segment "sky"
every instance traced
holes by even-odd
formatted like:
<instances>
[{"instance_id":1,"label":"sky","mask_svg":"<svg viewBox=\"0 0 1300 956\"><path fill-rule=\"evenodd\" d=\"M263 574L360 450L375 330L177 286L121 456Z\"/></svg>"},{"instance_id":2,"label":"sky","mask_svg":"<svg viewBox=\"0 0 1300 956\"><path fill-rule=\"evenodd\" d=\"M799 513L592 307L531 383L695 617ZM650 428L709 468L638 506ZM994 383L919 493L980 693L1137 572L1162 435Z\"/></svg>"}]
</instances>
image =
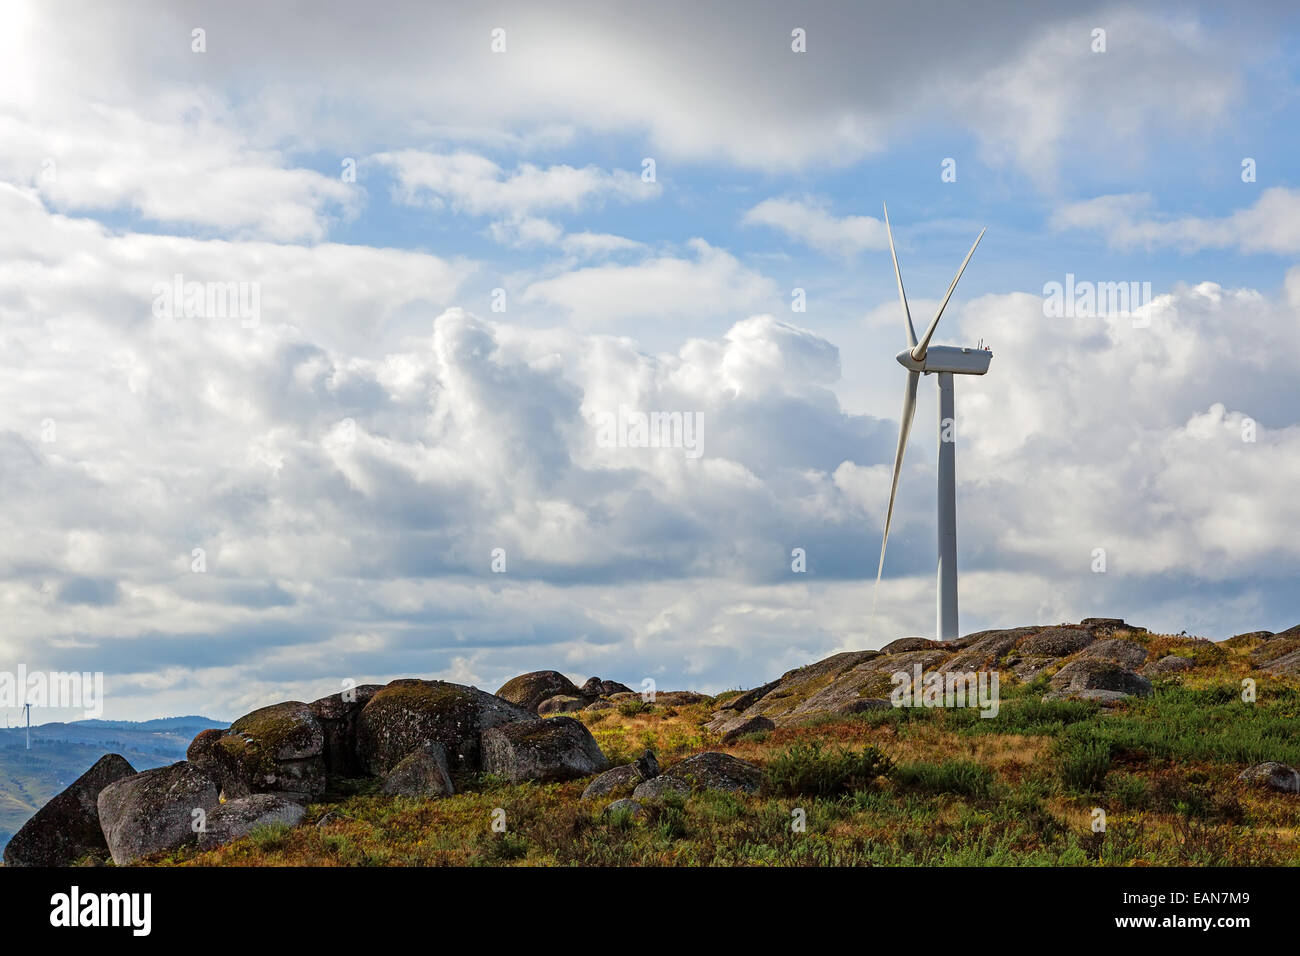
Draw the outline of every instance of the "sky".
<instances>
[{"instance_id":1,"label":"sky","mask_svg":"<svg viewBox=\"0 0 1300 956\"><path fill-rule=\"evenodd\" d=\"M1286 7L1084 3L484 3L6 3L0 62L0 670L103 672L105 718L234 717L265 704L403 676L438 677L489 689L534 668L710 692L753 685L833 653L935 632L935 386L923 378L878 597L873 590L906 375L893 356L907 344L881 209L887 201L913 321L924 328L979 229L988 229L937 330L935 343L991 346L990 373L956 380L956 416L961 632L1114 615L1161 632L1218 637L1297 624L1300 528L1300 18ZM651 448L609 421L656 411L699 425L692 441ZM1135 283L1132 303L1052 300L1053 282L1082 291ZM46 706L33 723L80 715Z\"/></svg>"}]
</instances>

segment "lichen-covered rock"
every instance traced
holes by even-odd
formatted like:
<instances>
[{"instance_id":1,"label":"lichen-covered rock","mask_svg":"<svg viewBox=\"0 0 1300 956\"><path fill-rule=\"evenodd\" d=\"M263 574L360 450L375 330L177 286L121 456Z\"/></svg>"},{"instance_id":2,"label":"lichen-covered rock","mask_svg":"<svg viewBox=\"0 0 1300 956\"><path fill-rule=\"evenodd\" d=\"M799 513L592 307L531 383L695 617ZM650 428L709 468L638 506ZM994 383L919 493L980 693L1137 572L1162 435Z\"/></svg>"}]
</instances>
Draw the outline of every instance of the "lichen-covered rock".
<instances>
[{"instance_id":1,"label":"lichen-covered rock","mask_svg":"<svg viewBox=\"0 0 1300 956\"><path fill-rule=\"evenodd\" d=\"M778 679L764 684L743 693L722 705L721 709L741 712L747 709L780 684L782 680Z\"/></svg>"},{"instance_id":2,"label":"lichen-covered rock","mask_svg":"<svg viewBox=\"0 0 1300 956\"><path fill-rule=\"evenodd\" d=\"M97 805L98 794L107 786L136 772L127 760L118 754L109 754L102 757L63 791L51 799L14 834L5 847L3 858L6 866L67 866L86 856L107 857L109 852L101 827Z\"/></svg>"},{"instance_id":3,"label":"lichen-covered rock","mask_svg":"<svg viewBox=\"0 0 1300 956\"><path fill-rule=\"evenodd\" d=\"M1167 676L1192 670L1195 666L1194 662L1189 658L1176 655L1168 655L1146 665L1141 672L1148 677Z\"/></svg>"},{"instance_id":4,"label":"lichen-covered rock","mask_svg":"<svg viewBox=\"0 0 1300 956\"><path fill-rule=\"evenodd\" d=\"M709 696L701 693L690 691L659 691L654 693L653 698L650 702L659 706L673 706L688 705L710 700ZM632 693L634 697L639 695Z\"/></svg>"},{"instance_id":5,"label":"lichen-covered rock","mask_svg":"<svg viewBox=\"0 0 1300 956\"><path fill-rule=\"evenodd\" d=\"M882 654L893 654L921 650L944 649L943 642L931 639L919 637L907 637L897 639L886 644L880 649Z\"/></svg>"},{"instance_id":6,"label":"lichen-covered rock","mask_svg":"<svg viewBox=\"0 0 1300 956\"><path fill-rule=\"evenodd\" d=\"M1050 683L1053 689L1044 699L1057 699L1065 697L1075 697L1086 700L1113 701L1131 696L1150 697L1153 691L1150 681L1120 664L1104 659L1078 658L1068 664L1053 676Z\"/></svg>"},{"instance_id":7,"label":"lichen-covered rock","mask_svg":"<svg viewBox=\"0 0 1300 956\"><path fill-rule=\"evenodd\" d=\"M543 701L538 707L538 715L566 713L581 710L588 706L589 698L573 696L560 695Z\"/></svg>"},{"instance_id":8,"label":"lichen-covered rock","mask_svg":"<svg viewBox=\"0 0 1300 956\"><path fill-rule=\"evenodd\" d=\"M956 653L944 663L944 670L950 672L967 672L987 670L996 666L999 660L1024 639L1046 629L1040 626L1028 626L1009 629L998 629L975 632L949 644Z\"/></svg>"},{"instance_id":9,"label":"lichen-covered rock","mask_svg":"<svg viewBox=\"0 0 1300 956\"><path fill-rule=\"evenodd\" d=\"M602 798L616 794L629 794L644 779L632 764L626 764L611 769L602 773L589 783L579 798L584 801Z\"/></svg>"},{"instance_id":10,"label":"lichen-covered rock","mask_svg":"<svg viewBox=\"0 0 1300 956\"><path fill-rule=\"evenodd\" d=\"M1250 652L1250 657L1254 665L1269 673L1280 676L1300 676L1300 625L1270 636Z\"/></svg>"},{"instance_id":11,"label":"lichen-covered rock","mask_svg":"<svg viewBox=\"0 0 1300 956\"><path fill-rule=\"evenodd\" d=\"M217 785L209 776L186 760L168 766L144 771L106 785L97 796L97 809L103 834L114 863L124 866L143 856L163 850L170 850L196 842L195 821L212 812L219 802Z\"/></svg>"},{"instance_id":12,"label":"lichen-covered rock","mask_svg":"<svg viewBox=\"0 0 1300 956\"><path fill-rule=\"evenodd\" d=\"M611 769L601 774L588 784L581 795L580 800L590 800L621 793L629 793L640 783L658 776L659 767L653 752L647 750L634 762Z\"/></svg>"},{"instance_id":13,"label":"lichen-covered rock","mask_svg":"<svg viewBox=\"0 0 1300 956\"><path fill-rule=\"evenodd\" d=\"M225 799L235 799L254 793L294 791L312 798L326 789L327 777L324 757L325 733L308 704L293 700L261 708L237 719L227 731L205 731L196 736L187 752L187 759L215 781Z\"/></svg>"},{"instance_id":14,"label":"lichen-covered rock","mask_svg":"<svg viewBox=\"0 0 1300 956\"><path fill-rule=\"evenodd\" d=\"M1222 642L1224 646L1233 648L1251 645L1264 641L1273 636L1273 632L1265 630L1254 631L1246 632L1235 635Z\"/></svg>"},{"instance_id":15,"label":"lichen-covered rock","mask_svg":"<svg viewBox=\"0 0 1300 956\"><path fill-rule=\"evenodd\" d=\"M607 697L617 693L631 693L632 689L617 681L601 679L593 676L586 681L580 689L580 694L586 698Z\"/></svg>"},{"instance_id":16,"label":"lichen-covered rock","mask_svg":"<svg viewBox=\"0 0 1300 956\"><path fill-rule=\"evenodd\" d=\"M671 790L681 793L710 789L756 794L760 791L763 777L760 768L748 762L720 752L705 752L686 759L663 772L658 776L637 786L633 793L633 799L640 800L656 799Z\"/></svg>"},{"instance_id":17,"label":"lichen-covered rock","mask_svg":"<svg viewBox=\"0 0 1300 956\"><path fill-rule=\"evenodd\" d=\"M1300 649L1273 659L1264 665L1263 669L1269 673L1279 676L1300 676Z\"/></svg>"},{"instance_id":18,"label":"lichen-covered rock","mask_svg":"<svg viewBox=\"0 0 1300 956\"><path fill-rule=\"evenodd\" d=\"M295 826L301 822L305 814L305 807L297 796L275 793L258 793L222 803L207 813L204 828L198 835L198 846L205 849L223 845L246 836L258 827L280 823Z\"/></svg>"},{"instance_id":19,"label":"lichen-covered rock","mask_svg":"<svg viewBox=\"0 0 1300 956\"><path fill-rule=\"evenodd\" d=\"M384 794L392 796L421 797L450 797L455 791L448 765L445 749L441 743L431 742L414 751L395 765L385 778L381 789Z\"/></svg>"},{"instance_id":20,"label":"lichen-covered rock","mask_svg":"<svg viewBox=\"0 0 1300 956\"><path fill-rule=\"evenodd\" d=\"M1147 628L1128 624L1122 618L1085 618L1081 621L1080 626L1087 628L1099 637L1121 631L1137 634L1147 633Z\"/></svg>"},{"instance_id":21,"label":"lichen-covered rock","mask_svg":"<svg viewBox=\"0 0 1300 956\"><path fill-rule=\"evenodd\" d=\"M554 670L543 670L522 674L509 680L497 690L496 696L522 707L535 714L543 701L556 696L566 696L577 697L582 696L576 685L564 675Z\"/></svg>"},{"instance_id":22,"label":"lichen-covered rock","mask_svg":"<svg viewBox=\"0 0 1300 956\"><path fill-rule=\"evenodd\" d=\"M918 664L923 673L942 667L951 655L946 650L922 649L886 655L876 655L859 660L845 669L826 678L825 673L808 681L803 674L798 674L769 694L744 716L753 716L755 711L772 719L777 726L781 727L823 717L846 716L877 705L863 704L863 700L878 700L888 697L895 687L893 674L901 672L912 676ZM780 705L785 700L791 701L787 709L781 709Z\"/></svg>"},{"instance_id":23,"label":"lichen-covered rock","mask_svg":"<svg viewBox=\"0 0 1300 956\"><path fill-rule=\"evenodd\" d=\"M1019 680L1026 682L1032 681L1038 674L1059 663L1060 659L1053 656L1022 656L1013 652L1004 661L1005 666L1009 667Z\"/></svg>"},{"instance_id":24,"label":"lichen-covered rock","mask_svg":"<svg viewBox=\"0 0 1300 956\"><path fill-rule=\"evenodd\" d=\"M662 799L667 793L673 793L688 797L692 791L692 785L687 781L675 776L660 775L656 777L642 782L635 787L632 796L633 802L646 802Z\"/></svg>"},{"instance_id":25,"label":"lichen-covered rock","mask_svg":"<svg viewBox=\"0 0 1300 956\"><path fill-rule=\"evenodd\" d=\"M561 716L506 724L486 730L482 736L482 766L485 771L497 774L515 783L525 781L550 782L567 780L602 772L609 768L609 762L586 726L574 718Z\"/></svg>"},{"instance_id":26,"label":"lichen-covered rock","mask_svg":"<svg viewBox=\"0 0 1300 956\"><path fill-rule=\"evenodd\" d=\"M440 681L405 679L392 682L371 697L357 718L356 741L358 757L371 775L382 776L414 750L430 742L440 742L446 749L448 763L452 768L476 769L480 768L480 736L488 729L512 722L537 720L532 712L511 702L472 687Z\"/></svg>"},{"instance_id":27,"label":"lichen-covered rock","mask_svg":"<svg viewBox=\"0 0 1300 956\"><path fill-rule=\"evenodd\" d=\"M1097 639L1091 631L1082 627L1063 626L1048 628L1020 642L1016 649L1025 656L1037 655L1053 657L1061 657L1070 655L1082 650Z\"/></svg>"},{"instance_id":28,"label":"lichen-covered rock","mask_svg":"<svg viewBox=\"0 0 1300 956\"><path fill-rule=\"evenodd\" d=\"M1300 772L1288 765L1273 761L1268 761L1252 767L1241 773L1238 778L1242 782L1257 786L1262 786L1282 792L1293 793L1300 793Z\"/></svg>"},{"instance_id":29,"label":"lichen-covered rock","mask_svg":"<svg viewBox=\"0 0 1300 956\"><path fill-rule=\"evenodd\" d=\"M744 736L758 733L769 732L776 729L775 723L770 718L760 715L750 717L738 717L739 722L724 730L721 737L722 743L729 744Z\"/></svg>"},{"instance_id":30,"label":"lichen-covered rock","mask_svg":"<svg viewBox=\"0 0 1300 956\"><path fill-rule=\"evenodd\" d=\"M308 706L322 729L324 737L323 759L328 777L349 778L364 775L365 769L357 755L356 742L356 724L358 716L365 705L384 685L371 684L358 686L314 701Z\"/></svg>"},{"instance_id":31,"label":"lichen-covered rock","mask_svg":"<svg viewBox=\"0 0 1300 956\"><path fill-rule=\"evenodd\" d=\"M1143 645L1128 640L1111 638L1098 641L1089 645L1079 654L1079 658L1093 658L1113 661L1131 669L1138 667L1146 660L1148 653Z\"/></svg>"}]
</instances>

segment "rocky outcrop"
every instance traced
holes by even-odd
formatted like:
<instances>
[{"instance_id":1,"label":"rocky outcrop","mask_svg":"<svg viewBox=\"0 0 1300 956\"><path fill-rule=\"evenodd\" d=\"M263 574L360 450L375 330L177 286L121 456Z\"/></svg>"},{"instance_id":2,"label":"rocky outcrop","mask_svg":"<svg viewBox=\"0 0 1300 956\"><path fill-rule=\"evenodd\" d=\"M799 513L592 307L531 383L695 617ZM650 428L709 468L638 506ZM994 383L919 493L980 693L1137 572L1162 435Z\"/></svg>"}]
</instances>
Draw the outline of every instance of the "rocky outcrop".
<instances>
[{"instance_id":1,"label":"rocky outcrop","mask_svg":"<svg viewBox=\"0 0 1300 956\"><path fill-rule=\"evenodd\" d=\"M1189 658L1171 654L1163 657L1156 661L1147 664L1142 670L1142 674L1147 677L1164 677L1192 670L1195 666L1194 662Z\"/></svg>"},{"instance_id":2,"label":"rocky outcrop","mask_svg":"<svg viewBox=\"0 0 1300 956\"><path fill-rule=\"evenodd\" d=\"M136 772L127 760L117 753L103 756L70 785L48 802L14 834L5 848L3 858L6 866L67 866L84 857L107 857L109 852L101 827L97 805L98 794L107 786Z\"/></svg>"},{"instance_id":3,"label":"rocky outcrop","mask_svg":"<svg viewBox=\"0 0 1300 956\"><path fill-rule=\"evenodd\" d=\"M1097 637L1103 637L1118 632L1127 632L1131 634L1144 634L1148 632L1146 628L1126 623L1122 618L1085 618L1080 622L1080 626L1091 630Z\"/></svg>"},{"instance_id":4,"label":"rocky outcrop","mask_svg":"<svg viewBox=\"0 0 1300 956\"><path fill-rule=\"evenodd\" d=\"M730 743L745 735L771 731L776 729L776 724L772 719L761 714L751 716L720 710L713 715L713 719L704 725L705 729L720 736L723 744Z\"/></svg>"},{"instance_id":5,"label":"rocky outcrop","mask_svg":"<svg viewBox=\"0 0 1300 956\"><path fill-rule=\"evenodd\" d=\"M759 686L743 693L722 705L722 710L743 711L759 701L763 697L781 683L780 678Z\"/></svg>"},{"instance_id":6,"label":"rocky outcrop","mask_svg":"<svg viewBox=\"0 0 1300 956\"><path fill-rule=\"evenodd\" d=\"M591 703L590 698L582 697L562 695L550 698L541 703L538 708L539 716L554 714L573 712L584 709Z\"/></svg>"},{"instance_id":7,"label":"rocky outcrop","mask_svg":"<svg viewBox=\"0 0 1300 956\"><path fill-rule=\"evenodd\" d=\"M722 732L722 743L729 744L734 742L744 736L772 731L776 729L775 722L766 716L758 715L758 716L738 718L739 723L729 727Z\"/></svg>"},{"instance_id":8,"label":"rocky outcrop","mask_svg":"<svg viewBox=\"0 0 1300 956\"><path fill-rule=\"evenodd\" d=\"M1095 659L1112 661L1130 669L1137 668L1145 662L1148 655L1146 648L1133 641L1112 638L1100 640L1087 646L1078 656L1082 659Z\"/></svg>"},{"instance_id":9,"label":"rocky outcrop","mask_svg":"<svg viewBox=\"0 0 1300 956\"><path fill-rule=\"evenodd\" d=\"M999 629L974 632L951 644L956 653L945 663L945 671L964 672L987 670L993 668L1003 656L1024 639L1046 629L1042 626L1029 626L1009 629Z\"/></svg>"},{"instance_id":10,"label":"rocky outcrop","mask_svg":"<svg viewBox=\"0 0 1300 956\"><path fill-rule=\"evenodd\" d=\"M1076 658L1051 678L1052 690L1043 699L1073 698L1103 702L1114 702L1131 696L1148 697L1152 695L1152 685L1147 679L1112 661L1101 659Z\"/></svg>"},{"instance_id":11,"label":"rocky outcrop","mask_svg":"<svg viewBox=\"0 0 1300 956\"><path fill-rule=\"evenodd\" d=\"M1254 766L1241 773L1237 779L1248 784L1287 793L1300 793L1300 772L1288 765L1273 761L1269 761Z\"/></svg>"},{"instance_id":12,"label":"rocky outcrop","mask_svg":"<svg viewBox=\"0 0 1300 956\"><path fill-rule=\"evenodd\" d=\"M514 783L528 780L542 782L562 781L601 772L609 768L609 762L586 726L574 718L561 716L506 724L488 729L482 736L482 766L485 771L497 774Z\"/></svg>"},{"instance_id":13,"label":"rocky outcrop","mask_svg":"<svg viewBox=\"0 0 1300 956\"><path fill-rule=\"evenodd\" d=\"M227 731L205 731L197 736L187 752L187 760L215 781L224 799L234 799L254 793L293 792L309 797L319 796L326 788L325 733L309 705L294 700L258 709L240 718Z\"/></svg>"},{"instance_id":14,"label":"rocky outcrop","mask_svg":"<svg viewBox=\"0 0 1300 956\"><path fill-rule=\"evenodd\" d=\"M589 800L620 794L628 794L641 783L659 775L659 766L653 753L647 750L637 760L632 763L613 768L599 775L584 790L580 799Z\"/></svg>"},{"instance_id":15,"label":"rocky outcrop","mask_svg":"<svg viewBox=\"0 0 1300 956\"><path fill-rule=\"evenodd\" d=\"M1271 635L1259 646L1252 651L1250 656L1253 663L1265 672L1278 676L1300 676L1300 624L1284 631Z\"/></svg>"},{"instance_id":16,"label":"rocky outcrop","mask_svg":"<svg viewBox=\"0 0 1300 956\"><path fill-rule=\"evenodd\" d=\"M384 779L381 790L386 796L431 797L437 798L450 796L455 792L444 746L436 741L419 748L397 763Z\"/></svg>"},{"instance_id":17,"label":"rocky outcrop","mask_svg":"<svg viewBox=\"0 0 1300 956\"><path fill-rule=\"evenodd\" d=\"M576 685L564 675L555 670L543 670L526 673L512 678L497 690L496 696L524 708L532 713L537 715L539 705L544 701L557 696L578 697L582 695Z\"/></svg>"},{"instance_id":18,"label":"rocky outcrop","mask_svg":"<svg viewBox=\"0 0 1300 956\"><path fill-rule=\"evenodd\" d=\"M650 703L663 707L689 705L706 701L710 699L708 695L690 691L658 691L653 694ZM638 694L632 693L631 698L641 698Z\"/></svg>"},{"instance_id":19,"label":"rocky outcrop","mask_svg":"<svg viewBox=\"0 0 1300 956\"><path fill-rule=\"evenodd\" d=\"M97 808L103 835L114 863L126 865L146 855L194 843L207 815L218 806L218 786L209 776L185 760L165 767L149 770L120 779L104 787L97 797Z\"/></svg>"},{"instance_id":20,"label":"rocky outcrop","mask_svg":"<svg viewBox=\"0 0 1300 956\"><path fill-rule=\"evenodd\" d=\"M633 792L633 799L640 801L660 798L671 790L682 794L709 789L756 794L761 790L763 776L760 768L748 762L720 752L705 752L686 759L651 779L637 786Z\"/></svg>"},{"instance_id":21,"label":"rocky outcrop","mask_svg":"<svg viewBox=\"0 0 1300 956\"><path fill-rule=\"evenodd\" d=\"M1070 655L1082 650L1097 639L1089 629L1075 626L1061 626L1048 628L1018 643L1017 649L1022 655L1031 656L1061 657Z\"/></svg>"},{"instance_id":22,"label":"rocky outcrop","mask_svg":"<svg viewBox=\"0 0 1300 956\"><path fill-rule=\"evenodd\" d=\"M480 765L480 738L485 731L512 722L537 720L532 711L472 687L440 681L405 679L392 682L371 697L357 718L356 737L357 757L371 775L382 776L414 750L430 742L440 743L445 747L449 766L454 769L478 769Z\"/></svg>"},{"instance_id":23,"label":"rocky outcrop","mask_svg":"<svg viewBox=\"0 0 1300 956\"><path fill-rule=\"evenodd\" d=\"M196 835L199 848L207 849L228 843L246 836L258 827L274 824L296 825L301 822L305 814L305 807L301 801L292 796L273 793L258 793L222 803L207 813L203 830Z\"/></svg>"},{"instance_id":24,"label":"rocky outcrop","mask_svg":"<svg viewBox=\"0 0 1300 956\"><path fill-rule=\"evenodd\" d=\"M361 685L311 702L309 707L324 733L323 758L327 775L332 778L351 778L364 775L365 769L357 755L356 738L356 723L361 711L371 698L382 689L384 685Z\"/></svg>"},{"instance_id":25,"label":"rocky outcrop","mask_svg":"<svg viewBox=\"0 0 1300 956\"><path fill-rule=\"evenodd\" d=\"M618 693L633 693L632 689L617 681L601 679L593 676L586 681L580 689L580 695L587 698L592 699L599 697L609 697Z\"/></svg>"},{"instance_id":26,"label":"rocky outcrop","mask_svg":"<svg viewBox=\"0 0 1300 956\"><path fill-rule=\"evenodd\" d=\"M951 649L945 647L943 642L932 639L917 637L906 637L897 639L883 646L880 650L882 654L893 654L920 650Z\"/></svg>"}]
</instances>

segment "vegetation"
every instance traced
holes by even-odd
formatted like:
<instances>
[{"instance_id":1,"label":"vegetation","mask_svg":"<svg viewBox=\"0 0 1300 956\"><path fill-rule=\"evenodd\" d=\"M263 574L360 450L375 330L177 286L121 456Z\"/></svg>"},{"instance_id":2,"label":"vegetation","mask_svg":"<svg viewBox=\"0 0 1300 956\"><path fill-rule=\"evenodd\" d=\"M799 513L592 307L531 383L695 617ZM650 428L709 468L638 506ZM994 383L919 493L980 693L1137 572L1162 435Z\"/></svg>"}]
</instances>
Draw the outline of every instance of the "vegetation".
<instances>
[{"instance_id":1,"label":"vegetation","mask_svg":"<svg viewBox=\"0 0 1300 956\"><path fill-rule=\"evenodd\" d=\"M612 760L622 763L651 748L665 767L702 750L723 750L764 767L764 792L755 796L712 791L645 804L643 812L605 813L606 800L579 801L585 782L513 785L485 775L459 775L456 796L438 801L379 796L374 781L359 781L309 808L305 826L267 830L209 852L186 850L153 862L189 865L690 865L1300 865L1300 797L1246 787L1235 779L1245 767L1267 759L1300 765L1300 682L1263 676L1250 665L1250 645L1209 647L1176 637L1141 636L1156 657L1174 653L1197 659L1198 668L1156 684L1154 697L1109 707L1077 701L1042 701L1046 677L1022 685L1004 677L999 714L986 719L973 709L889 709L786 727L723 745L704 728L718 702L578 712ZM1243 702L1241 680L1256 678L1256 701ZM1104 813L1105 829L1093 832L1098 810Z\"/></svg>"}]
</instances>

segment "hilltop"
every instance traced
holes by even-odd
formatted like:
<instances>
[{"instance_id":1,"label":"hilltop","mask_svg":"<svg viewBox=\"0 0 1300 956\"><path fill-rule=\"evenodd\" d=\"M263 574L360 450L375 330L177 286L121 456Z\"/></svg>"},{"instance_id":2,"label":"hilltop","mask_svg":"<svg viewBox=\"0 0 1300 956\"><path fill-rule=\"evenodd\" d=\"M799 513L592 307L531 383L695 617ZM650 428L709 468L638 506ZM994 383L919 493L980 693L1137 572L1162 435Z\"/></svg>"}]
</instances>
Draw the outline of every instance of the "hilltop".
<instances>
[{"instance_id":1,"label":"hilltop","mask_svg":"<svg viewBox=\"0 0 1300 956\"><path fill-rule=\"evenodd\" d=\"M712 696L685 691L658 693L652 702L614 681L593 678L580 687L553 670L521 675L492 693L439 681L403 680L313 702L275 704L194 738L186 761L145 774L105 759L84 786L100 816L87 839L104 834L117 861L162 865L589 864L822 864L1296 865L1300 855L1300 626L1278 634L1258 630L1219 643L1183 635L1158 635L1110 618L981 632L947 644L907 637L878 650L838 654L782 675L759 687ZM981 673L998 677L995 706L952 706L950 675ZM924 676L930 706L894 707L898 673ZM206 813L207 829L195 836L187 824L194 806ZM81 863L101 861L104 853L84 852Z\"/></svg>"}]
</instances>

